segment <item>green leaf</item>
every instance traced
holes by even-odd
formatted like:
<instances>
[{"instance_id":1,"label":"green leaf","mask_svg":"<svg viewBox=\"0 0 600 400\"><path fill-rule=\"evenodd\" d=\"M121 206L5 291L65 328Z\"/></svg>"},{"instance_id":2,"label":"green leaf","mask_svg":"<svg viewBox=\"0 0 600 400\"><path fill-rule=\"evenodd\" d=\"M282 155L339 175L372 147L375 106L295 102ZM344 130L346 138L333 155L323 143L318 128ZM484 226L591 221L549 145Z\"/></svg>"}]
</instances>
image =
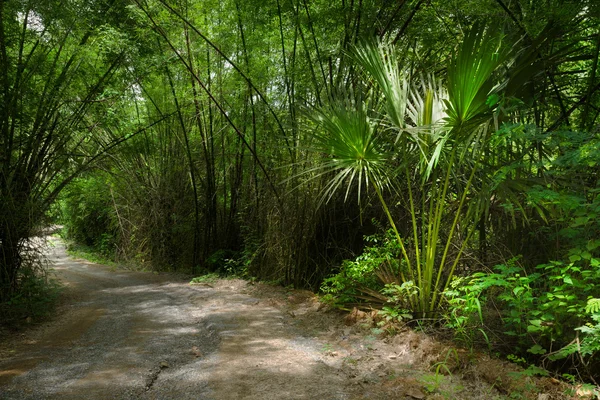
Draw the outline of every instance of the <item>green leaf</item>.
<instances>
[{"instance_id":1,"label":"green leaf","mask_svg":"<svg viewBox=\"0 0 600 400\"><path fill-rule=\"evenodd\" d=\"M387 162L389 155L383 148L380 139L376 134L362 103L347 101L334 101L330 104L314 110L310 117L321 126L322 133L317 132L312 135L316 143L317 150L328 155L331 158L315 169L319 172L318 176L329 173L334 174L323 191L322 201L329 201L336 191L343 186L346 186L346 199L354 183L358 184L358 197L360 201L362 189L369 184L374 184L383 189L387 181Z\"/></svg>"},{"instance_id":2,"label":"green leaf","mask_svg":"<svg viewBox=\"0 0 600 400\"><path fill-rule=\"evenodd\" d=\"M518 294L524 291L524 288L522 287L515 287L513 290L513 294L516 296L518 296Z\"/></svg>"},{"instance_id":3,"label":"green leaf","mask_svg":"<svg viewBox=\"0 0 600 400\"><path fill-rule=\"evenodd\" d=\"M487 99L486 104L491 108L498 104L500 99L500 97L498 94L494 93L487 97Z\"/></svg>"},{"instance_id":4,"label":"green leaf","mask_svg":"<svg viewBox=\"0 0 600 400\"><path fill-rule=\"evenodd\" d=\"M600 247L600 240L596 240L591 240L587 243L586 247L588 251L592 251L599 247Z\"/></svg>"},{"instance_id":5,"label":"green leaf","mask_svg":"<svg viewBox=\"0 0 600 400\"><path fill-rule=\"evenodd\" d=\"M538 344L536 344L527 350L529 353L537 355L545 354L546 352L546 351L543 347Z\"/></svg>"},{"instance_id":6,"label":"green leaf","mask_svg":"<svg viewBox=\"0 0 600 400\"><path fill-rule=\"evenodd\" d=\"M467 125L476 126L487 120L491 117L491 108L495 99L493 91L494 86L493 73L504 60L507 54L500 39L492 34L493 30L486 30L484 25L476 24L467 34L461 47L452 58L447 70L448 92L449 99L447 103L448 122L450 126L459 130Z\"/></svg>"},{"instance_id":7,"label":"green leaf","mask_svg":"<svg viewBox=\"0 0 600 400\"><path fill-rule=\"evenodd\" d=\"M592 298L588 300L588 301L585 309L586 313L593 314L591 313L596 313L600 312L600 299L598 298Z\"/></svg>"},{"instance_id":8,"label":"green leaf","mask_svg":"<svg viewBox=\"0 0 600 400\"><path fill-rule=\"evenodd\" d=\"M527 369L523 371L523 374L527 376L549 376L549 372L546 370L542 368L538 367L534 365L530 365Z\"/></svg>"}]
</instances>

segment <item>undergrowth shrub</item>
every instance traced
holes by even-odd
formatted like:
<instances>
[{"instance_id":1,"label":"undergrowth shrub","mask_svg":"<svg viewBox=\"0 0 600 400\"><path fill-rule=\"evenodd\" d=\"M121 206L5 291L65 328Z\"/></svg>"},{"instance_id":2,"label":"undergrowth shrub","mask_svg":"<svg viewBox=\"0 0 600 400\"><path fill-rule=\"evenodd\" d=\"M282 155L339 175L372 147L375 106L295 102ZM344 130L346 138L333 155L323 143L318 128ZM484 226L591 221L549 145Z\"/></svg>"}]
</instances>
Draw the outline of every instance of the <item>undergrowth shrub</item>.
<instances>
[{"instance_id":1,"label":"undergrowth shrub","mask_svg":"<svg viewBox=\"0 0 600 400\"><path fill-rule=\"evenodd\" d=\"M18 281L17 290L5 301L0 303L0 326L11 327L17 327L23 324L38 321L44 318L53 310L60 293L60 286L57 280L51 277L49 268L39 249L39 245L33 245L26 242L22 254L22 265L17 276Z\"/></svg>"},{"instance_id":2,"label":"undergrowth shrub","mask_svg":"<svg viewBox=\"0 0 600 400\"><path fill-rule=\"evenodd\" d=\"M492 272L481 272L457 279L445 294L448 306L445 318L446 325L453 330L456 337L469 345L477 344L483 339L498 350L569 376L580 376L597 382L600 377L600 284L600 186L596 177L600 159L600 141L591 134L572 132L555 132L544 138L548 147L559 149L558 155L541 164L544 178L523 192L522 212L528 211L530 221L535 219L536 223L528 226L530 235L541 235L547 238L550 249L538 249L547 256L545 260L533 263L529 255L521 261L514 259L495 267Z\"/></svg>"},{"instance_id":3,"label":"undergrowth shrub","mask_svg":"<svg viewBox=\"0 0 600 400\"><path fill-rule=\"evenodd\" d=\"M471 345L477 341L479 334L487 340L492 335L497 339L499 335L502 340L495 340L496 349L525 358L561 373L576 373L597 379L600 352L600 288L597 284L600 279L600 260L590 256L589 260L567 261L555 261L537 266L537 273L528 274L514 259L495 268L495 272L474 274L469 277L459 278L445 294L450 306L446 316L446 325L453 330L458 339Z\"/></svg>"},{"instance_id":4,"label":"undergrowth shrub","mask_svg":"<svg viewBox=\"0 0 600 400\"><path fill-rule=\"evenodd\" d=\"M321 289L323 300L335 306L343 308L350 306L354 306L366 308L377 308L402 303L403 299L402 295L407 286L401 284L399 275L401 266L400 257L401 248L394 236L394 232L390 230L384 235L374 235L365 237L365 241L369 244L355 260L348 260L344 261L336 274L324 280Z\"/></svg>"},{"instance_id":5,"label":"undergrowth shrub","mask_svg":"<svg viewBox=\"0 0 600 400\"><path fill-rule=\"evenodd\" d=\"M64 226L63 236L76 242L90 247L107 257L114 255L117 232L117 224L115 220L110 191L110 187L107 182L103 180L101 176L92 176L94 177L76 179L64 192L61 199L62 222Z\"/></svg>"}]
</instances>

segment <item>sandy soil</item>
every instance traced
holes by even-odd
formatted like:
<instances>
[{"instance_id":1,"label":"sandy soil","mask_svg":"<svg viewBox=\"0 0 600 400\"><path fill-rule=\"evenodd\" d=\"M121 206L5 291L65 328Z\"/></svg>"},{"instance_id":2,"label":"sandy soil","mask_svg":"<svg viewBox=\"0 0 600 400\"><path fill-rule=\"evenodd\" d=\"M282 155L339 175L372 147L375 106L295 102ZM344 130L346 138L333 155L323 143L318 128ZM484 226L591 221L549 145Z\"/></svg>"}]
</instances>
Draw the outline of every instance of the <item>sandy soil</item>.
<instances>
[{"instance_id":1,"label":"sandy soil","mask_svg":"<svg viewBox=\"0 0 600 400\"><path fill-rule=\"evenodd\" d=\"M513 374L519 370L509 364L475 353L453 350L421 333L406 330L392 337L376 336L368 316L357 312L347 315L323 307L312 293L237 280L221 280L191 286L182 276L124 271L69 258L61 242L54 239L49 254L57 276L66 288L63 302L55 319L17 336L5 337L0 346L0 399L350 399L487 399L506 398L557 399L566 398L563 385L552 380L534 380Z\"/></svg>"}]
</instances>

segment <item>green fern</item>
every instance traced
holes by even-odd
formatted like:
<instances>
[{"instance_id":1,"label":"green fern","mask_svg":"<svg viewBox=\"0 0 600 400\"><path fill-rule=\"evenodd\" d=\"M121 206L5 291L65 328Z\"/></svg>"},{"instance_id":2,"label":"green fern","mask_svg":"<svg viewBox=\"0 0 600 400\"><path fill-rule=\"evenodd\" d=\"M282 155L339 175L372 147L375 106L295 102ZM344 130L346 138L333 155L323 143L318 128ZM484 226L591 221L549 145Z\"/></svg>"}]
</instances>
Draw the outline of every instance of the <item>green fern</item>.
<instances>
[{"instance_id":1,"label":"green fern","mask_svg":"<svg viewBox=\"0 0 600 400\"><path fill-rule=\"evenodd\" d=\"M586 313L593 314L600 312L600 299L598 298L589 298L585 309Z\"/></svg>"}]
</instances>

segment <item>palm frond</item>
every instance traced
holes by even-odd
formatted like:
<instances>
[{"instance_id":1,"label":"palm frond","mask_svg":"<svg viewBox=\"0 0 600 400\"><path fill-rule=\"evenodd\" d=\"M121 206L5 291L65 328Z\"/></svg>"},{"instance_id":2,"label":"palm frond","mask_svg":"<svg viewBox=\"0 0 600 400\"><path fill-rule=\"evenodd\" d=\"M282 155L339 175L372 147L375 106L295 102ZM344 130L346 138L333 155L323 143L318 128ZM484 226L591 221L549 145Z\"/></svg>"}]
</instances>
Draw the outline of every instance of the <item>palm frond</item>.
<instances>
[{"instance_id":1,"label":"palm frond","mask_svg":"<svg viewBox=\"0 0 600 400\"><path fill-rule=\"evenodd\" d=\"M447 116L445 109L446 107L444 100L448 98L448 93L442 85L440 81L435 79L432 75L427 75L426 79L423 75L417 83L412 85L409 95L409 101L407 103L407 115L413 126L431 129L440 125Z\"/></svg>"},{"instance_id":2,"label":"palm frond","mask_svg":"<svg viewBox=\"0 0 600 400\"><path fill-rule=\"evenodd\" d=\"M334 177L329 181L324 190L322 201L329 201L333 195L343 184L347 184L345 198L347 199L354 184L358 184L358 197L360 201L364 185L374 184L381 188L386 186L388 180L385 166L389 157L377 135L373 126L362 103L345 101L333 101L332 103L317 109L311 114L312 119L318 124L319 131L312 134L317 149L329 157L329 161L322 164L322 171L327 172L335 172Z\"/></svg>"},{"instance_id":3,"label":"palm frond","mask_svg":"<svg viewBox=\"0 0 600 400\"><path fill-rule=\"evenodd\" d=\"M451 60L448 69L447 76L448 94L449 98L446 103L448 116L447 123L457 132L479 125L491 117L491 108L488 104L488 99L495 89L493 74L500 64L505 61L508 53L500 37L494 35L482 25L475 25L467 34L459 50Z\"/></svg>"},{"instance_id":4,"label":"palm frond","mask_svg":"<svg viewBox=\"0 0 600 400\"><path fill-rule=\"evenodd\" d=\"M427 79L422 76L418 84L413 84L410 93L410 100L407 105L408 109L407 115L413 126L407 130L413 132L413 137L418 137L418 142L422 155L420 163L424 181L428 179L432 171L438 164L442 156L448 138L447 134L449 129L444 123L447 116L444 102L448 96L447 91L442 87L441 82L435 80L432 75L428 75Z\"/></svg>"},{"instance_id":5,"label":"palm frond","mask_svg":"<svg viewBox=\"0 0 600 400\"><path fill-rule=\"evenodd\" d=\"M408 96L410 88L409 81L406 77L408 74L402 71L398 61L400 58L396 50L392 45L381 42L377 43L364 42L356 46L353 51L352 56L357 63L365 72L367 76L375 82L382 91L386 100L385 107L385 114L392 126L402 132L406 126L405 119L407 111L407 106Z\"/></svg>"}]
</instances>

